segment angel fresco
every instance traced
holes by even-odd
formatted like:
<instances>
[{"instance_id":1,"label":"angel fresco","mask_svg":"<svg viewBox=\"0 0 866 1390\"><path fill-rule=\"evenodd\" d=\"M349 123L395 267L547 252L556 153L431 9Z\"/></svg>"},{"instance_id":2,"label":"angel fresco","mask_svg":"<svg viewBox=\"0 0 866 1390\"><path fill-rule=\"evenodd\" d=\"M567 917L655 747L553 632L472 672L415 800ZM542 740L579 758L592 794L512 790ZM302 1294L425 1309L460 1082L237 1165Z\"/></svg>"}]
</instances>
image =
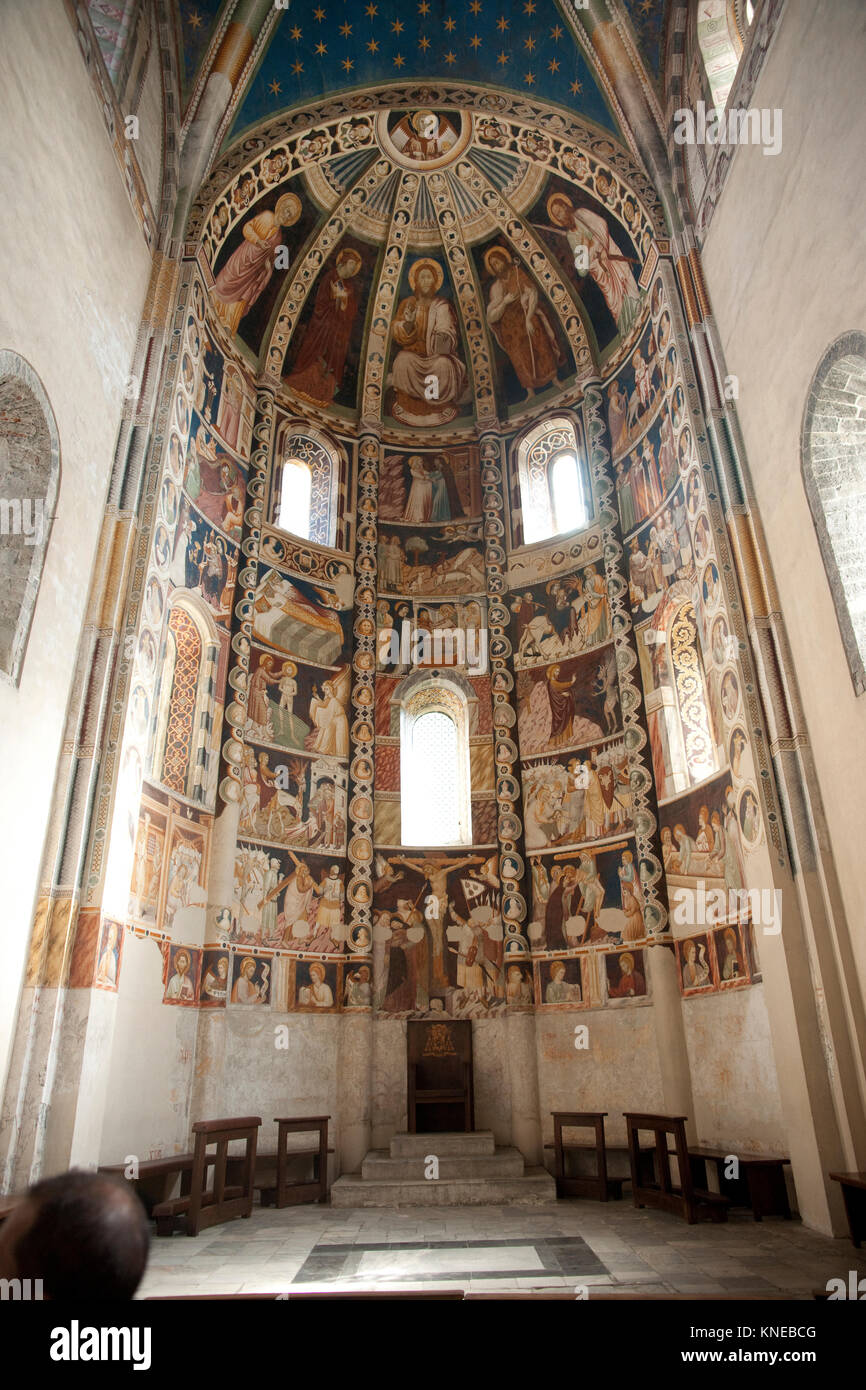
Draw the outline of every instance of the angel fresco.
<instances>
[{"instance_id":1,"label":"angel fresco","mask_svg":"<svg viewBox=\"0 0 866 1390\"><path fill-rule=\"evenodd\" d=\"M281 245L281 230L294 224L301 215L301 201L294 193L287 193L278 199L274 212L266 210L249 219L243 226L243 242L230 256L215 279L212 300L217 315L232 336L237 333L241 320L256 302L270 281L274 270L277 250Z\"/></svg>"},{"instance_id":2,"label":"angel fresco","mask_svg":"<svg viewBox=\"0 0 866 1390\"><path fill-rule=\"evenodd\" d=\"M286 378L286 384L298 394L318 404L326 405L333 400L342 382L353 324L360 306L355 280L362 267L361 254L350 248L344 248L337 254L336 261L323 275L317 291L313 313L304 331L292 371Z\"/></svg>"},{"instance_id":3,"label":"angel fresco","mask_svg":"<svg viewBox=\"0 0 866 1390\"><path fill-rule=\"evenodd\" d=\"M550 384L564 359L549 316L539 305L539 293L532 280L503 247L493 246L485 253L484 264L493 279L489 288L487 306L487 320L499 345L511 361L527 400L538 390Z\"/></svg>"}]
</instances>

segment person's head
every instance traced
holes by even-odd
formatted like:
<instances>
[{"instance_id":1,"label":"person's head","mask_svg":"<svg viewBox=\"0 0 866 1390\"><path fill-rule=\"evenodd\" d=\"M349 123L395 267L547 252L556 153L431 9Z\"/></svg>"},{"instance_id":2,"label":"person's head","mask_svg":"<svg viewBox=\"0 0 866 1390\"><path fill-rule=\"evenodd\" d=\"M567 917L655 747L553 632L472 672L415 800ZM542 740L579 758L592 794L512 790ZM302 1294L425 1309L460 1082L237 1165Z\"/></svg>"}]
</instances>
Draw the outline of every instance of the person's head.
<instances>
[{"instance_id":1,"label":"person's head","mask_svg":"<svg viewBox=\"0 0 866 1390\"><path fill-rule=\"evenodd\" d=\"M620 958L619 962L621 974L624 976L631 974L634 969L634 956L629 952L624 952Z\"/></svg>"},{"instance_id":2,"label":"person's head","mask_svg":"<svg viewBox=\"0 0 866 1390\"><path fill-rule=\"evenodd\" d=\"M176 953L175 960L175 970L180 975L185 975L188 971L190 967L190 958L188 953L184 950L180 950Z\"/></svg>"},{"instance_id":3,"label":"person's head","mask_svg":"<svg viewBox=\"0 0 866 1390\"><path fill-rule=\"evenodd\" d=\"M109 1175L73 1170L35 1184L0 1227L0 1279L41 1279L43 1297L55 1301L75 1299L114 1301L131 1300L140 1282L148 1260L150 1236L146 1213L133 1188Z\"/></svg>"},{"instance_id":4,"label":"person's head","mask_svg":"<svg viewBox=\"0 0 866 1390\"><path fill-rule=\"evenodd\" d=\"M256 970L256 960L252 957L247 957L242 960L240 970L240 974L250 981Z\"/></svg>"},{"instance_id":5,"label":"person's head","mask_svg":"<svg viewBox=\"0 0 866 1390\"><path fill-rule=\"evenodd\" d=\"M435 277L433 271L429 268L425 266L420 269L416 278L416 284L419 294L424 297L428 297L432 295L435 284Z\"/></svg>"},{"instance_id":6,"label":"person's head","mask_svg":"<svg viewBox=\"0 0 866 1390\"><path fill-rule=\"evenodd\" d=\"M324 966L318 963L312 963L309 968L310 980L320 984L324 982L326 973Z\"/></svg>"},{"instance_id":7,"label":"person's head","mask_svg":"<svg viewBox=\"0 0 866 1390\"><path fill-rule=\"evenodd\" d=\"M224 981L227 977L228 971L228 958L222 955L217 962L217 972L220 979Z\"/></svg>"},{"instance_id":8,"label":"person's head","mask_svg":"<svg viewBox=\"0 0 866 1390\"><path fill-rule=\"evenodd\" d=\"M565 978L566 972L566 965L562 962L556 962L551 969L551 978L553 981L560 982Z\"/></svg>"},{"instance_id":9,"label":"person's head","mask_svg":"<svg viewBox=\"0 0 866 1390\"><path fill-rule=\"evenodd\" d=\"M686 942L685 953L686 961L690 964L694 962L696 955L696 946L694 941L690 940Z\"/></svg>"}]
</instances>

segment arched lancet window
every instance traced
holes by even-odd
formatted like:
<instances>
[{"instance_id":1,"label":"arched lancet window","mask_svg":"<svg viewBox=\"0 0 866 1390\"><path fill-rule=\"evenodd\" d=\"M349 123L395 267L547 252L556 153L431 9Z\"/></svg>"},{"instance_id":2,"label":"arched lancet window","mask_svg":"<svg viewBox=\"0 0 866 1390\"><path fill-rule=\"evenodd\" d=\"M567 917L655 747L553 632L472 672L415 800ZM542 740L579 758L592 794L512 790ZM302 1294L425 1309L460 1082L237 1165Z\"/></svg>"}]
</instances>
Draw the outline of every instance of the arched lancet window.
<instances>
[{"instance_id":1,"label":"arched lancet window","mask_svg":"<svg viewBox=\"0 0 866 1390\"><path fill-rule=\"evenodd\" d=\"M19 680L41 580L59 485L60 463L59 437L53 413L40 381L27 362L13 352L0 349L0 555L0 671L15 684Z\"/></svg>"},{"instance_id":2,"label":"arched lancet window","mask_svg":"<svg viewBox=\"0 0 866 1390\"><path fill-rule=\"evenodd\" d=\"M210 739L214 717L215 676L218 657L218 641L211 617L199 611L193 595L176 600L176 590L166 625L157 708L152 774L164 787L203 805L208 799L210 776Z\"/></svg>"},{"instance_id":3,"label":"arched lancet window","mask_svg":"<svg viewBox=\"0 0 866 1390\"><path fill-rule=\"evenodd\" d=\"M286 429L279 444L271 491L270 521L272 525L301 538L328 546L336 544L339 488L339 454L335 446L320 432L308 426L301 430L295 425Z\"/></svg>"},{"instance_id":4,"label":"arched lancet window","mask_svg":"<svg viewBox=\"0 0 866 1390\"><path fill-rule=\"evenodd\" d=\"M402 844L410 846L466 845L471 843L471 808L468 724L466 700L463 692L449 682L436 678L412 689L403 702L401 713L401 796Z\"/></svg>"},{"instance_id":5,"label":"arched lancet window","mask_svg":"<svg viewBox=\"0 0 866 1390\"><path fill-rule=\"evenodd\" d=\"M802 430L801 449L803 478L855 691L861 695L866 689L866 575L863 571L863 537L866 532L866 335L856 331L840 337L825 354L812 381Z\"/></svg>"},{"instance_id":6,"label":"arched lancet window","mask_svg":"<svg viewBox=\"0 0 866 1390\"><path fill-rule=\"evenodd\" d=\"M529 431L518 448L518 470L523 544L530 544L585 528L592 518L592 498L584 452L580 446L575 425L570 419L563 417L542 423Z\"/></svg>"}]
</instances>

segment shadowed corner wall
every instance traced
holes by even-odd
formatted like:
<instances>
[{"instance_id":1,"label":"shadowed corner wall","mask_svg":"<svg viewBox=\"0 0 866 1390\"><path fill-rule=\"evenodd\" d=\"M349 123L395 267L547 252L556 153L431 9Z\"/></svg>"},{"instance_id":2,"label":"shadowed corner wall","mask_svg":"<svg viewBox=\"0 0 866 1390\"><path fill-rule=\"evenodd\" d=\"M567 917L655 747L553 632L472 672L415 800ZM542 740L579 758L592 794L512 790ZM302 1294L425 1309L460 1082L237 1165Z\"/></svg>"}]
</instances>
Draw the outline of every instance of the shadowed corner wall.
<instances>
[{"instance_id":1,"label":"shadowed corner wall","mask_svg":"<svg viewBox=\"0 0 866 1390\"><path fill-rule=\"evenodd\" d=\"M858 170L866 135L861 76L866 37L866 10L855 0L788 6L752 97L752 107L782 111L782 151L767 157L759 146L738 147L702 249L703 266L728 369L737 376L738 412L791 649L827 825L812 832L822 852L832 845L846 917L859 928L866 915L866 885L862 871L862 828L866 808L866 698L855 693L801 473L800 434L812 379L828 347L845 332L866 329L866 291L862 271L862 216ZM851 944L861 991L866 982L866 932L854 929ZM834 894L818 864L802 867L819 877L821 894ZM784 753L796 758L797 741Z\"/></svg>"},{"instance_id":2,"label":"shadowed corner wall","mask_svg":"<svg viewBox=\"0 0 866 1390\"><path fill-rule=\"evenodd\" d=\"M0 1079L5 1078L40 876L40 867L79 636L83 622L125 386L136 341L151 260L108 139L101 112L64 7L44 0L0 7L0 161L8 194L0 208L0 249L7 271L0 308L0 345L23 356L40 378L56 418L61 450L61 487L29 644L18 687L0 682L0 753L7 792L0 807L0 841L8 871L4 877L4 918L0 946Z\"/></svg>"}]
</instances>

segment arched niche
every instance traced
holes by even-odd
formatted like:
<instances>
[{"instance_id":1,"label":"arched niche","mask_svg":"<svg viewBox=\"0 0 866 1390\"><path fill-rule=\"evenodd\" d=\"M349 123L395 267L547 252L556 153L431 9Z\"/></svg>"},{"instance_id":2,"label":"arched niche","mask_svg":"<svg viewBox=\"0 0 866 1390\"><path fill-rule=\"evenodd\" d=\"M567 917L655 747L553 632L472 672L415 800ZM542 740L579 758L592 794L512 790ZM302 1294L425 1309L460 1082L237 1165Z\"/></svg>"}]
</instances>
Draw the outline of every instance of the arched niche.
<instances>
[{"instance_id":1,"label":"arched niche","mask_svg":"<svg viewBox=\"0 0 866 1390\"><path fill-rule=\"evenodd\" d=\"M169 603L164 626L151 765L153 779L169 790L201 805L208 801L211 778L209 763L209 741L215 713L216 673L219 655L219 640L213 618L203 601L196 595L183 590L174 590Z\"/></svg>"},{"instance_id":2,"label":"arched niche","mask_svg":"<svg viewBox=\"0 0 866 1390\"><path fill-rule=\"evenodd\" d=\"M861 695L866 689L866 573L863 561L863 537L866 530L866 334L854 331L840 336L823 356L810 386L801 435L801 465L803 481L836 611L836 615L855 692Z\"/></svg>"},{"instance_id":3,"label":"arched niche","mask_svg":"<svg viewBox=\"0 0 866 1390\"><path fill-rule=\"evenodd\" d=\"M39 590L55 510L60 478L60 444L55 418L42 384L30 365L15 352L0 349L0 549L0 672L14 684L19 682Z\"/></svg>"}]
</instances>

